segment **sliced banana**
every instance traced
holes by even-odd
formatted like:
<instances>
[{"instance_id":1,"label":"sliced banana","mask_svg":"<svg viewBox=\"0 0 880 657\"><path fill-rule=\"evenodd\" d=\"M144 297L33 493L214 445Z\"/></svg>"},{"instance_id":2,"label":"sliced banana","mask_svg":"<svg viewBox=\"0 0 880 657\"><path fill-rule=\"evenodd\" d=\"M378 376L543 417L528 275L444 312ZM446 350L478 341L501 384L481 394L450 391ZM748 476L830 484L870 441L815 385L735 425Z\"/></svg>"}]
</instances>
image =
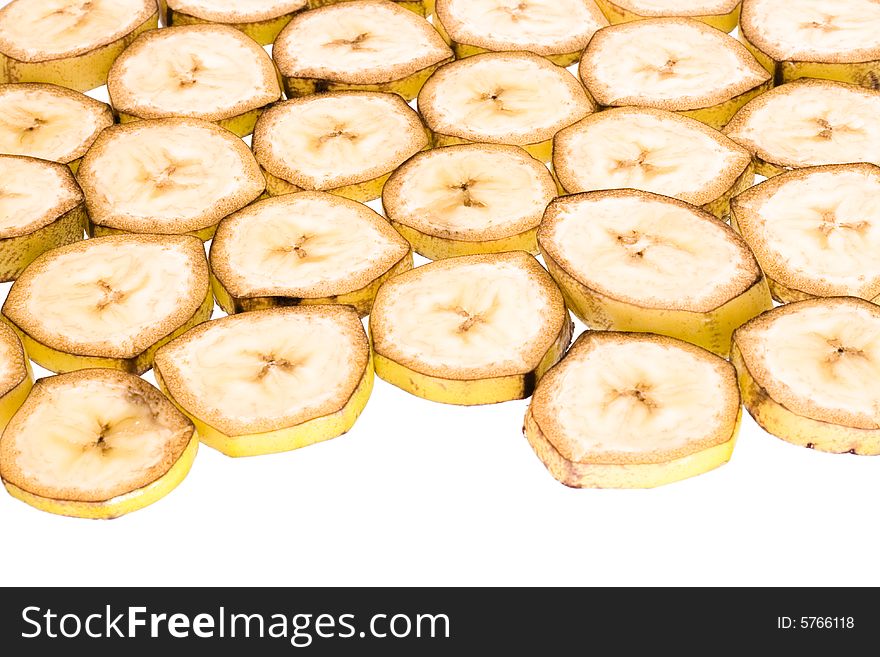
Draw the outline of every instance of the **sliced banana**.
<instances>
[{"instance_id":1,"label":"sliced banana","mask_svg":"<svg viewBox=\"0 0 880 657\"><path fill-rule=\"evenodd\" d=\"M829 452L874 455L880 454L880 362L880 308L875 304L853 297L831 297L797 302L779 307L747 323L734 333L732 360L737 369L745 407L754 419L768 432L790 443Z\"/></svg>"},{"instance_id":2,"label":"sliced banana","mask_svg":"<svg viewBox=\"0 0 880 657\"><path fill-rule=\"evenodd\" d=\"M740 15L743 0L700 0L684 3L679 0L595 0L608 19L614 24L622 23L652 18L673 17L686 17L698 20L725 32L730 32L736 28Z\"/></svg>"},{"instance_id":3,"label":"sliced banana","mask_svg":"<svg viewBox=\"0 0 880 657\"><path fill-rule=\"evenodd\" d=\"M117 235L82 241L52 250L37 258L13 284L2 307L3 316L20 332L28 357L50 371L61 372L98 367L116 368L140 374L149 369L158 346L210 317L213 307L207 262L201 242L196 238L185 236Z\"/></svg>"},{"instance_id":4,"label":"sliced banana","mask_svg":"<svg viewBox=\"0 0 880 657\"><path fill-rule=\"evenodd\" d=\"M414 98L428 78L439 65L454 58L452 51L434 27L424 19L388 0L358 0L353 2L338 3L303 13L294 18L276 39L273 49L273 57L283 78L287 97L306 96L317 92L347 90L364 90L397 93L407 100Z\"/></svg>"},{"instance_id":5,"label":"sliced banana","mask_svg":"<svg viewBox=\"0 0 880 657\"><path fill-rule=\"evenodd\" d=\"M225 25L201 24L166 28L142 35L121 55L111 68L107 83L111 103L123 123L140 119L175 117L197 118L215 122L240 136L251 134L257 118L265 107L281 98L281 91L275 67L266 51L241 31Z\"/></svg>"},{"instance_id":6,"label":"sliced banana","mask_svg":"<svg viewBox=\"0 0 880 657\"><path fill-rule=\"evenodd\" d=\"M233 4L225 0L159 0L165 24L169 26L205 23L214 23L225 24L240 30L261 45L271 44L280 32L296 14L308 8L309 0L238 0Z\"/></svg>"},{"instance_id":7,"label":"sliced banana","mask_svg":"<svg viewBox=\"0 0 880 657\"><path fill-rule=\"evenodd\" d=\"M341 197L321 192L303 192L275 197L260 201L226 218L221 224L212 242L210 256L214 292L220 306L229 314L278 306L334 304L351 305L363 316L369 313L379 285L388 278L413 267L410 244L398 234L383 217L364 205Z\"/></svg>"},{"instance_id":8,"label":"sliced banana","mask_svg":"<svg viewBox=\"0 0 880 657\"><path fill-rule=\"evenodd\" d=\"M572 324L560 292L548 274L531 255L518 251L500 254L468 256L441 260L394 277L381 286L369 320L377 375L390 383L420 397L438 402L463 405L487 404L525 398L531 395L538 379L561 358L571 340Z\"/></svg>"},{"instance_id":9,"label":"sliced banana","mask_svg":"<svg viewBox=\"0 0 880 657\"><path fill-rule=\"evenodd\" d=\"M418 96L418 108L434 137L434 146L443 146L472 142L481 142L521 146L540 161L549 161L552 155L552 139L558 131L578 121L595 110L594 104L575 77L566 70L535 54L523 52L511 53L485 53L442 66L428 81Z\"/></svg>"},{"instance_id":10,"label":"sliced banana","mask_svg":"<svg viewBox=\"0 0 880 657\"><path fill-rule=\"evenodd\" d=\"M571 310L591 328L656 333L682 339L724 356L729 352L732 330L772 306L768 285L754 257L743 239L732 228L696 207L671 198L633 190L595 191L559 198L550 204L538 232L538 243L549 270L562 289Z\"/></svg>"},{"instance_id":11,"label":"sliced banana","mask_svg":"<svg viewBox=\"0 0 880 657\"><path fill-rule=\"evenodd\" d=\"M880 92L844 83L822 80L799 80L776 88L744 106L725 128L725 134L754 153L757 174L771 177L786 170L821 165L860 162L880 163Z\"/></svg>"},{"instance_id":12,"label":"sliced banana","mask_svg":"<svg viewBox=\"0 0 880 657\"><path fill-rule=\"evenodd\" d=\"M67 164L75 173L82 157L103 129L113 124L113 115L110 106L79 93L54 84L0 84L0 153L29 156Z\"/></svg>"},{"instance_id":13,"label":"sliced banana","mask_svg":"<svg viewBox=\"0 0 880 657\"><path fill-rule=\"evenodd\" d=\"M421 16L429 16L434 12L435 0L393 0L396 5L409 10ZM309 0L309 6L312 8L317 8L329 5L353 1L351 0Z\"/></svg>"},{"instance_id":14,"label":"sliced banana","mask_svg":"<svg viewBox=\"0 0 880 657\"><path fill-rule=\"evenodd\" d=\"M631 105L675 111L699 120L715 128L722 128L742 105L772 87L772 77L735 38L696 20L684 18L666 18L645 20L610 26L597 32L584 52L580 65L580 75L587 89L601 106L614 107Z\"/></svg>"},{"instance_id":15,"label":"sliced banana","mask_svg":"<svg viewBox=\"0 0 880 657\"><path fill-rule=\"evenodd\" d=\"M157 389L136 376L110 369L91 369L40 379L0 439L0 476L11 495L41 510L61 515L97 519L109 519L143 508L165 496L185 478L196 455L198 444L193 425Z\"/></svg>"},{"instance_id":16,"label":"sliced banana","mask_svg":"<svg viewBox=\"0 0 880 657\"><path fill-rule=\"evenodd\" d=\"M373 384L373 369L368 340L357 313L349 307L325 305L270 309L228 317L204 324L162 348L156 356L156 378L168 395L195 423L202 442L230 456L251 456L291 450L342 435L350 429L367 403Z\"/></svg>"},{"instance_id":17,"label":"sliced banana","mask_svg":"<svg viewBox=\"0 0 880 657\"><path fill-rule=\"evenodd\" d=\"M0 281L14 280L36 257L53 248L81 240L87 220L83 195L69 168L64 165L28 157L0 155Z\"/></svg>"},{"instance_id":18,"label":"sliced banana","mask_svg":"<svg viewBox=\"0 0 880 657\"><path fill-rule=\"evenodd\" d=\"M429 146L429 139L419 116L400 96L381 92L335 92L285 101L267 110L257 123L253 138L253 151L266 177L268 194L277 195L300 191L326 191L358 201L367 201L378 198L390 173L411 156Z\"/></svg>"},{"instance_id":19,"label":"sliced banana","mask_svg":"<svg viewBox=\"0 0 880 657\"><path fill-rule=\"evenodd\" d=\"M15 331L6 322L0 322L0 435L8 423L21 406L33 386L33 377L30 364L25 354L22 344Z\"/></svg>"},{"instance_id":20,"label":"sliced banana","mask_svg":"<svg viewBox=\"0 0 880 657\"><path fill-rule=\"evenodd\" d=\"M880 301L880 167L870 164L849 164L809 168L786 173L762 183L734 199L731 221L749 245L766 275L774 297L783 303L820 296L853 296Z\"/></svg>"},{"instance_id":21,"label":"sliced banana","mask_svg":"<svg viewBox=\"0 0 880 657\"><path fill-rule=\"evenodd\" d=\"M489 51L528 51L546 57L559 66L568 66L576 62L594 33L609 23L593 0L438 0L433 23L451 42L457 57L462 58Z\"/></svg>"},{"instance_id":22,"label":"sliced banana","mask_svg":"<svg viewBox=\"0 0 880 657\"><path fill-rule=\"evenodd\" d=\"M853 83L875 89L880 88L880 5L874 0L793 0L782 2L771 0L744 0L743 5L740 32L743 41L761 63L782 83L802 78L821 78Z\"/></svg>"},{"instance_id":23,"label":"sliced banana","mask_svg":"<svg viewBox=\"0 0 880 657\"><path fill-rule=\"evenodd\" d=\"M85 92L106 83L109 69L117 57L135 37L144 32L158 27L158 9L155 0L13 0L0 9L0 82L47 82Z\"/></svg>"},{"instance_id":24,"label":"sliced banana","mask_svg":"<svg viewBox=\"0 0 880 657\"><path fill-rule=\"evenodd\" d=\"M383 207L392 224L413 246L418 253L432 259L516 250L538 253L534 234L547 206L557 193L555 181L546 166L518 147L488 144L465 144L430 150L416 155L391 175L383 190Z\"/></svg>"},{"instance_id":25,"label":"sliced banana","mask_svg":"<svg viewBox=\"0 0 880 657\"><path fill-rule=\"evenodd\" d=\"M727 361L703 349L675 339L649 334L588 331L580 336L561 363L552 369L539 383L525 418L523 433L552 475L567 486L581 488L651 488L702 474L727 462L733 453L740 416L741 404L735 369Z\"/></svg>"},{"instance_id":26,"label":"sliced banana","mask_svg":"<svg viewBox=\"0 0 880 657\"><path fill-rule=\"evenodd\" d=\"M78 176L85 194L90 219L89 233L97 236L121 232L160 234L191 234L205 240L210 238L222 218L244 207L263 193L265 182L256 161L244 142L232 133L210 122L192 119L159 119L114 126L103 133L83 159Z\"/></svg>"},{"instance_id":27,"label":"sliced banana","mask_svg":"<svg viewBox=\"0 0 880 657\"><path fill-rule=\"evenodd\" d=\"M728 215L730 197L749 187L755 181L751 153L715 130L698 121L668 111L638 107L611 109L591 115L560 132L554 140L553 168L564 189L570 193L612 189L637 189L666 195L700 206L721 219Z\"/></svg>"}]
</instances>

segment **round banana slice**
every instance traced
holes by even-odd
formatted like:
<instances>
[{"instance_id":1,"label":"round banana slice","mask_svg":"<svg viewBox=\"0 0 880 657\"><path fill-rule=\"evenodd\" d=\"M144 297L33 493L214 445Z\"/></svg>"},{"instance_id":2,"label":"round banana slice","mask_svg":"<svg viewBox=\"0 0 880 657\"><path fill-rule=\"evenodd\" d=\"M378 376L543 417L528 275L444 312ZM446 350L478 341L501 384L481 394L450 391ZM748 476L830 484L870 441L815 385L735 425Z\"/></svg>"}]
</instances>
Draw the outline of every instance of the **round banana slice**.
<instances>
[{"instance_id":1,"label":"round banana slice","mask_svg":"<svg viewBox=\"0 0 880 657\"><path fill-rule=\"evenodd\" d=\"M428 127L434 133L434 146L443 146L472 142L480 142L521 146L537 159L546 162L552 158L552 139L558 131L578 121L594 111L595 106L576 78L566 70L535 54L523 52L509 53L485 53L445 65L430 78L419 94L418 107Z\"/></svg>"},{"instance_id":2,"label":"round banana slice","mask_svg":"<svg viewBox=\"0 0 880 657\"><path fill-rule=\"evenodd\" d=\"M773 297L784 303L824 296L853 296L880 302L880 167L870 164L849 164L809 168L786 173L762 183L735 198L732 205L731 222L750 246L767 277Z\"/></svg>"},{"instance_id":3,"label":"round banana slice","mask_svg":"<svg viewBox=\"0 0 880 657\"><path fill-rule=\"evenodd\" d=\"M396 5L409 10L421 16L429 16L434 12L435 4L435 0L393 0ZM317 8L342 2L349 2L353 0L309 0L309 6L312 8Z\"/></svg>"},{"instance_id":4,"label":"round banana slice","mask_svg":"<svg viewBox=\"0 0 880 657\"><path fill-rule=\"evenodd\" d=\"M670 110L689 116L716 128L722 128L743 105L772 87L772 77L736 39L699 21L683 18L662 18L625 23L601 29L590 42L581 59L580 76L589 91L600 105L605 107L630 105Z\"/></svg>"},{"instance_id":5,"label":"round banana slice","mask_svg":"<svg viewBox=\"0 0 880 657\"><path fill-rule=\"evenodd\" d=\"M745 45L766 68L782 83L802 78L829 79L852 83L875 89L880 88L880 5L874 0L791 0L784 2L769 0L744 0L742 11L740 35Z\"/></svg>"},{"instance_id":6,"label":"round banana slice","mask_svg":"<svg viewBox=\"0 0 880 657\"><path fill-rule=\"evenodd\" d=\"M593 0L448 0L438 0L433 24L451 43L457 57L462 58L489 51L528 51L545 57L557 65L568 66L576 62L592 36L599 29L609 24Z\"/></svg>"},{"instance_id":7,"label":"round banana slice","mask_svg":"<svg viewBox=\"0 0 880 657\"><path fill-rule=\"evenodd\" d=\"M0 10L0 82L48 82L84 92L105 84L112 64L124 49L140 34L158 27L158 9L155 0L13 0Z\"/></svg>"},{"instance_id":8,"label":"round banana slice","mask_svg":"<svg viewBox=\"0 0 880 657\"><path fill-rule=\"evenodd\" d=\"M219 305L229 314L281 306L334 304L351 305L363 316L369 313L380 284L385 280L412 267L412 254L409 243L398 234L383 217L364 205L341 197L321 192L302 192L262 200L226 218L221 224L212 242L210 256L214 293Z\"/></svg>"},{"instance_id":9,"label":"round banana slice","mask_svg":"<svg viewBox=\"0 0 880 657\"><path fill-rule=\"evenodd\" d=\"M672 338L649 334L588 331L580 336L561 363L548 372L538 386L525 417L523 432L536 453L555 478L567 486L578 488L651 488L702 474L729 461L735 445L742 407L735 369L729 362L703 349Z\"/></svg>"},{"instance_id":10,"label":"round banana slice","mask_svg":"<svg viewBox=\"0 0 880 657\"><path fill-rule=\"evenodd\" d=\"M24 155L67 164L73 172L77 171L81 158L102 131L114 123L113 114L109 106L80 93L56 85L20 83L0 85L0 154Z\"/></svg>"},{"instance_id":11,"label":"round banana slice","mask_svg":"<svg viewBox=\"0 0 880 657\"><path fill-rule=\"evenodd\" d=\"M33 380L30 363L26 356L20 340L14 330L6 322L0 322L0 435L3 431L12 417L19 409L32 388Z\"/></svg>"},{"instance_id":12,"label":"round banana slice","mask_svg":"<svg viewBox=\"0 0 880 657\"><path fill-rule=\"evenodd\" d=\"M225 318L206 323L160 349L156 357L156 379L177 406L194 421L202 442L230 456L253 456L292 450L342 435L351 429L367 402L374 382L369 343L357 313L349 307L327 305L269 309Z\"/></svg>"},{"instance_id":13,"label":"round banana slice","mask_svg":"<svg viewBox=\"0 0 880 657\"><path fill-rule=\"evenodd\" d=\"M83 195L69 168L60 164L28 157L0 155L0 281L14 280L36 257L49 250L82 239L87 219Z\"/></svg>"},{"instance_id":14,"label":"round banana slice","mask_svg":"<svg viewBox=\"0 0 880 657\"><path fill-rule=\"evenodd\" d=\"M595 0L608 19L613 24L653 18L674 17L686 17L700 21L720 30L730 32L736 28L740 17L742 0L702 0L684 3L679 0Z\"/></svg>"},{"instance_id":15,"label":"round banana slice","mask_svg":"<svg viewBox=\"0 0 880 657\"><path fill-rule=\"evenodd\" d=\"M155 350L165 342L209 318L213 309L207 261L201 241L189 236L117 235L82 241L52 250L37 258L13 284L2 307L3 316L20 332L28 357L53 373L100 367L118 369L140 374L151 368Z\"/></svg>"},{"instance_id":16,"label":"round banana slice","mask_svg":"<svg viewBox=\"0 0 880 657\"><path fill-rule=\"evenodd\" d=\"M265 190L265 181L256 161L244 142L232 133L212 123L194 119L157 119L115 126L103 132L83 160L78 177L84 191L89 212L89 234L96 236L123 232L157 234L190 234L205 240L210 239L221 219L258 198Z\"/></svg>"},{"instance_id":17,"label":"round banana slice","mask_svg":"<svg viewBox=\"0 0 880 657\"><path fill-rule=\"evenodd\" d=\"M187 475L197 452L198 442L192 423L155 388L137 376L109 369L91 369L45 378L38 381L0 440L0 476L11 495L40 510L61 515L95 519L110 519L141 509L159 500L175 488Z\"/></svg>"},{"instance_id":18,"label":"round banana slice","mask_svg":"<svg viewBox=\"0 0 880 657\"><path fill-rule=\"evenodd\" d=\"M378 198L386 181L393 170L417 152L429 147L430 140L418 115L399 95L351 91L330 93L285 101L267 110L257 123L253 138L253 151L264 173L269 195L278 195L301 191L325 191L359 201L368 201Z\"/></svg>"},{"instance_id":19,"label":"round banana slice","mask_svg":"<svg viewBox=\"0 0 880 657\"><path fill-rule=\"evenodd\" d=\"M612 190L561 197L550 204L538 232L538 243L549 270L560 286L572 311L591 328L655 333L683 339L721 355L728 355L732 330L773 305L767 282L745 241L730 227L695 206L664 196L632 190Z\"/></svg>"},{"instance_id":20,"label":"round banana slice","mask_svg":"<svg viewBox=\"0 0 880 657\"><path fill-rule=\"evenodd\" d=\"M359 0L326 6L296 16L279 35L273 47L273 57L283 78L287 98L311 95L317 92L347 90L364 90L397 93L407 100L414 98L429 77L439 65L454 58L452 51L434 27L425 20L387 0Z\"/></svg>"},{"instance_id":21,"label":"round banana slice","mask_svg":"<svg viewBox=\"0 0 880 657\"><path fill-rule=\"evenodd\" d=\"M140 119L175 117L197 118L212 121L240 136L246 136L252 132L257 118L265 107L281 98L281 91L275 67L266 51L241 31L225 25L202 24L173 27L147 33L138 38L116 61L110 71L107 83L111 103L123 123Z\"/></svg>"},{"instance_id":22,"label":"round banana slice","mask_svg":"<svg viewBox=\"0 0 880 657\"><path fill-rule=\"evenodd\" d=\"M867 301L852 297L830 297L797 302L778 307L745 324L734 333L732 361L736 367L745 406L757 423L770 433L790 443L827 452L880 455L880 394L876 383L880 377L880 307Z\"/></svg>"},{"instance_id":23,"label":"round banana slice","mask_svg":"<svg viewBox=\"0 0 880 657\"><path fill-rule=\"evenodd\" d=\"M698 206L720 218L728 216L730 198L752 185L754 177L751 154L745 149L715 130L698 121L668 111L638 107L611 109L588 116L580 122L560 132L555 138L553 166L560 183L567 192L572 193L612 189L638 189L677 198Z\"/></svg>"},{"instance_id":24,"label":"round banana slice","mask_svg":"<svg viewBox=\"0 0 880 657\"><path fill-rule=\"evenodd\" d=\"M725 129L725 134L754 154L757 174L770 177L787 170L821 165L860 162L880 163L880 92L840 82L804 79L777 87L746 105L736 114Z\"/></svg>"},{"instance_id":25,"label":"round banana slice","mask_svg":"<svg viewBox=\"0 0 880 657\"><path fill-rule=\"evenodd\" d=\"M437 402L464 405L488 404L526 398L531 395L538 379L562 357L571 340L573 326L558 288L548 274L533 257L524 252L517 251L500 254L468 256L437 261L392 278L380 287L370 318L370 328L377 376L414 395Z\"/></svg>"},{"instance_id":26,"label":"round banana slice","mask_svg":"<svg viewBox=\"0 0 880 657\"><path fill-rule=\"evenodd\" d=\"M309 0L238 0L234 4L224 0L159 0L164 18L165 25L172 26L205 23L214 23L225 24L240 30L261 45L271 44L280 32L298 12L308 8Z\"/></svg>"},{"instance_id":27,"label":"round banana slice","mask_svg":"<svg viewBox=\"0 0 880 657\"><path fill-rule=\"evenodd\" d=\"M435 149L417 154L391 175L383 190L383 207L392 224L413 246L416 252L431 259L519 250L537 253L535 233L547 206L557 193L555 181L546 166L518 147L488 144L465 144Z\"/></svg>"}]
</instances>

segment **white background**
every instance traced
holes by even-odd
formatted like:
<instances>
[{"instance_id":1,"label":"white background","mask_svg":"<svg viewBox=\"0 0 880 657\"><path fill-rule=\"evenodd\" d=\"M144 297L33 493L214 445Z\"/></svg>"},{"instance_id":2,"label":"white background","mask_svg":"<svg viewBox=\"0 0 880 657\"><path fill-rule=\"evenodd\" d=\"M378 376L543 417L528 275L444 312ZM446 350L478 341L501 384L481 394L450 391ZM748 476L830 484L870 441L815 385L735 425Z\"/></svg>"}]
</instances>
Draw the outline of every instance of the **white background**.
<instances>
[{"instance_id":1,"label":"white background","mask_svg":"<svg viewBox=\"0 0 880 657\"><path fill-rule=\"evenodd\" d=\"M0 493L0 583L10 585L880 585L878 505L880 498L880 459L826 454L788 445L766 434L746 415L732 462L710 473L659 489L643 491L571 490L557 483L547 472L520 432L527 401L475 408L447 406L418 399L377 379L374 394L349 435L287 454L235 460L202 446L189 477L166 498L143 510L112 521L91 521L48 515ZM89 94L106 101L104 89Z\"/></svg>"}]
</instances>

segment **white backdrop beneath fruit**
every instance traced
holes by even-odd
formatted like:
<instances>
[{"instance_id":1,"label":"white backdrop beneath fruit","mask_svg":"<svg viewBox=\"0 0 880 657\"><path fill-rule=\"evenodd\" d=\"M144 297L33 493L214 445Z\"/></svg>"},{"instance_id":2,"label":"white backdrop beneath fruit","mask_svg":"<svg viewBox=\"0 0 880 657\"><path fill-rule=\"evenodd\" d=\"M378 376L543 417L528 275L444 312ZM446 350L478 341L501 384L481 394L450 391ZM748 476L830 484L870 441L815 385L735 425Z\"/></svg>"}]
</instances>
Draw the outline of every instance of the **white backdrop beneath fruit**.
<instances>
[{"instance_id":1,"label":"white backdrop beneath fruit","mask_svg":"<svg viewBox=\"0 0 880 657\"><path fill-rule=\"evenodd\" d=\"M880 521L880 458L825 454L792 446L765 434L746 413L732 462L706 475L658 489L643 491L571 490L553 480L520 433L527 401L475 408L447 406L418 399L377 379L374 393L359 421L348 435L284 455L235 460L202 446L191 473L180 487L154 505L114 521L90 521L49 515L36 511L0 491L0 584L5 585L714 585L880 585ZM107 102L105 87L88 94ZM0 301L4 300L9 284L0 286ZM35 366L36 377L50 374Z\"/></svg>"}]
</instances>

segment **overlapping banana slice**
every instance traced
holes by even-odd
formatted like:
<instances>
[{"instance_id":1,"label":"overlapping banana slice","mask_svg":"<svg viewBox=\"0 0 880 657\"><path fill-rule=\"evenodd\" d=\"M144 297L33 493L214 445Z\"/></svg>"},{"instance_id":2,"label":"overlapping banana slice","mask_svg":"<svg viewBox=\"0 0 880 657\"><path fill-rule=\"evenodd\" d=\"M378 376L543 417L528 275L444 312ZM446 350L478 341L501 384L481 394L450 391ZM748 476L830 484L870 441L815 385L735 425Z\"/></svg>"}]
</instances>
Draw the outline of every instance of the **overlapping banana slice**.
<instances>
[{"instance_id":1,"label":"overlapping banana slice","mask_svg":"<svg viewBox=\"0 0 880 657\"><path fill-rule=\"evenodd\" d=\"M232 133L212 123L194 119L157 119L116 126L104 131L83 159L78 177L84 191L89 212L89 233L98 236L122 232L157 234L192 234L204 240L210 239L222 218L244 207L263 193L265 182L256 161L244 142Z\"/></svg>"},{"instance_id":2,"label":"overlapping banana slice","mask_svg":"<svg viewBox=\"0 0 880 657\"><path fill-rule=\"evenodd\" d=\"M90 369L39 380L0 440L0 477L11 495L41 510L61 515L97 519L109 519L140 509L164 497L185 478L197 453L198 443L192 423L155 388L137 376L109 369Z\"/></svg>"},{"instance_id":3,"label":"overlapping banana slice","mask_svg":"<svg viewBox=\"0 0 880 657\"><path fill-rule=\"evenodd\" d=\"M304 96L324 91L363 90L397 93L407 100L414 98L429 77L439 65L454 58L452 51L434 27L425 20L387 0L358 0L353 2L339 3L297 15L279 35L273 47L273 57L283 78L287 97Z\"/></svg>"},{"instance_id":4,"label":"overlapping banana slice","mask_svg":"<svg viewBox=\"0 0 880 657\"><path fill-rule=\"evenodd\" d=\"M552 139L558 131L578 121L594 111L595 106L575 77L566 70L535 54L523 52L480 54L442 66L428 81L418 96L418 107L434 137L434 146L443 146L472 142L520 145L537 159L546 162L552 157Z\"/></svg>"},{"instance_id":5,"label":"overlapping banana slice","mask_svg":"<svg viewBox=\"0 0 880 657\"><path fill-rule=\"evenodd\" d=\"M478 255L440 260L394 277L381 286L369 320L377 375L390 383L420 397L439 402L463 405L491 404L531 396L538 379L561 358L570 342L573 328L560 291L547 273L533 257L522 251L492 255Z\"/></svg>"},{"instance_id":6,"label":"overlapping banana slice","mask_svg":"<svg viewBox=\"0 0 880 657\"><path fill-rule=\"evenodd\" d=\"M110 71L107 83L111 103L123 123L140 119L175 117L197 118L212 121L240 136L250 134L259 115L265 107L281 98L281 89L274 64L265 50L242 32L226 25L200 24L174 27L148 32L138 38L116 61Z\"/></svg>"},{"instance_id":7,"label":"overlapping banana slice","mask_svg":"<svg viewBox=\"0 0 880 657\"><path fill-rule=\"evenodd\" d=\"M29 358L54 373L90 368L114 368L140 374L151 368L154 353L161 344L209 318L213 309L207 262L202 244L198 239L187 236L116 235L77 242L45 253L28 266L12 286L2 308L3 316L19 331Z\"/></svg>"},{"instance_id":8,"label":"overlapping banana slice","mask_svg":"<svg viewBox=\"0 0 880 657\"><path fill-rule=\"evenodd\" d=\"M664 196L632 190L612 190L587 193L558 198L550 204L538 232L538 243L550 272L561 287L571 310L591 328L657 333L685 340L721 355L728 355L733 330L773 305L767 283L746 242L730 227L695 206Z\"/></svg>"},{"instance_id":9,"label":"overlapping banana slice","mask_svg":"<svg viewBox=\"0 0 880 657\"><path fill-rule=\"evenodd\" d=\"M782 303L826 296L851 296L880 301L880 167L870 164L848 164L818 167L789 172L771 179L739 195L732 204L731 222L749 244L767 277L774 297Z\"/></svg>"},{"instance_id":10,"label":"overlapping banana slice","mask_svg":"<svg viewBox=\"0 0 880 657\"><path fill-rule=\"evenodd\" d=\"M782 83L802 78L829 79L852 83L875 89L880 88L880 4L872 0L791 0L784 2L769 0L744 0L739 34L746 46L765 67Z\"/></svg>"},{"instance_id":11,"label":"overlapping banana slice","mask_svg":"<svg viewBox=\"0 0 880 657\"><path fill-rule=\"evenodd\" d=\"M684 3L677 0L595 0L608 19L615 24L653 18L672 17L685 17L698 20L725 32L730 32L737 27L743 0L700 0Z\"/></svg>"},{"instance_id":12,"label":"overlapping banana slice","mask_svg":"<svg viewBox=\"0 0 880 657\"><path fill-rule=\"evenodd\" d=\"M326 305L268 309L208 322L162 348L156 356L156 379L169 396L194 422L202 442L230 456L251 456L292 450L347 433L366 404L374 383L369 343L357 313L348 307Z\"/></svg>"},{"instance_id":13,"label":"overlapping banana slice","mask_svg":"<svg viewBox=\"0 0 880 657\"><path fill-rule=\"evenodd\" d=\"M105 84L112 64L124 49L137 35L158 27L158 9L155 0L13 0L0 10L0 82L45 82L85 91Z\"/></svg>"},{"instance_id":14,"label":"overlapping banana slice","mask_svg":"<svg viewBox=\"0 0 880 657\"><path fill-rule=\"evenodd\" d=\"M0 435L11 419L19 409L32 388L33 380L30 363L26 356L20 340L15 332L7 323L0 321Z\"/></svg>"},{"instance_id":15,"label":"overlapping banana slice","mask_svg":"<svg viewBox=\"0 0 880 657\"><path fill-rule=\"evenodd\" d=\"M412 11L421 16L429 16L434 12L435 4L435 0L393 0L396 5ZM349 2L354 0L308 0L310 8L317 8L343 2Z\"/></svg>"},{"instance_id":16,"label":"overlapping banana slice","mask_svg":"<svg viewBox=\"0 0 880 657\"><path fill-rule=\"evenodd\" d=\"M225 24L240 30L260 44L265 45L272 43L280 32L298 12L308 8L309 0L237 0L234 4L223 0L159 0L165 24L169 26L205 23L214 23Z\"/></svg>"},{"instance_id":17,"label":"overlapping banana slice","mask_svg":"<svg viewBox=\"0 0 880 657\"><path fill-rule=\"evenodd\" d=\"M700 348L672 338L645 334L588 331L580 336L561 363L551 370L540 382L525 417L524 434L553 477L573 488L651 488L701 474L728 462L734 449L741 409L735 369L727 361Z\"/></svg>"},{"instance_id":18,"label":"overlapping banana slice","mask_svg":"<svg viewBox=\"0 0 880 657\"><path fill-rule=\"evenodd\" d=\"M593 34L609 22L592 0L438 0L433 24L451 43L457 57L462 58L489 51L529 51L540 55L561 66L568 66L577 61Z\"/></svg>"},{"instance_id":19,"label":"overlapping banana slice","mask_svg":"<svg viewBox=\"0 0 880 657\"><path fill-rule=\"evenodd\" d=\"M220 306L229 314L278 306L334 304L351 305L363 316L368 314L380 284L392 276L412 268L412 255L409 243L398 234L383 217L364 205L341 197L321 192L303 192L265 199L225 218L212 241L210 259L214 292Z\"/></svg>"},{"instance_id":20,"label":"overlapping banana slice","mask_svg":"<svg viewBox=\"0 0 880 657\"><path fill-rule=\"evenodd\" d=\"M103 129L113 124L114 120L109 106L80 93L56 85L20 83L0 85L0 153L29 156L67 164L75 173L82 157Z\"/></svg>"},{"instance_id":21,"label":"overlapping banana slice","mask_svg":"<svg viewBox=\"0 0 880 657\"><path fill-rule=\"evenodd\" d=\"M725 129L725 134L754 153L757 174L771 177L785 170L830 164L865 162L880 164L880 92L840 82L804 79L780 86L750 102L737 113Z\"/></svg>"},{"instance_id":22,"label":"overlapping banana slice","mask_svg":"<svg viewBox=\"0 0 880 657\"><path fill-rule=\"evenodd\" d=\"M631 108L616 108L593 114L557 134L554 143L553 169L564 189L570 193L610 189L632 188L671 196L699 206L720 218L728 216L730 197L750 187L754 179L751 153L715 130L698 121L665 110Z\"/></svg>"},{"instance_id":23,"label":"overlapping banana slice","mask_svg":"<svg viewBox=\"0 0 880 657\"><path fill-rule=\"evenodd\" d=\"M723 127L744 104L772 87L772 77L736 39L699 21L683 18L666 18L645 20L610 26L596 33L584 52L580 65L580 75L587 89L601 106L614 107L631 105L675 111L699 120L715 128Z\"/></svg>"},{"instance_id":24,"label":"overlapping banana slice","mask_svg":"<svg viewBox=\"0 0 880 657\"><path fill-rule=\"evenodd\" d=\"M797 302L779 307L747 323L734 333L732 360L738 371L744 404L751 415L768 432L793 444L828 452L873 455L880 454L880 387L880 307L867 301L852 297L831 297Z\"/></svg>"},{"instance_id":25,"label":"overlapping banana slice","mask_svg":"<svg viewBox=\"0 0 880 657\"><path fill-rule=\"evenodd\" d=\"M0 281L13 280L39 255L50 249L77 241L82 239L87 219L83 195L69 168L64 165L28 157L0 155Z\"/></svg>"},{"instance_id":26,"label":"overlapping banana slice","mask_svg":"<svg viewBox=\"0 0 880 657\"><path fill-rule=\"evenodd\" d=\"M489 144L464 144L430 150L413 157L390 177L383 190L383 204L385 212L394 227L412 244L415 251L431 259L519 250L537 253L535 233L544 211L557 192L555 181L546 166L518 147Z\"/></svg>"},{"instance_id":27,"label":"overlapping banana slice","mask_svg":"<svg viewBox=\"0 0 880 657\"><path fill-rule=\"evenodd\" d=\"M379 197L385 182L392 171L411 156L429 146L430 140L418 115L399 95L374 92L335 92L285 101L270 108L259 119L253 135L253 151L265 174L268 194L277 195L300 191L325 191L359 201L368 201Z\"/></svg>"}]
</instances>

